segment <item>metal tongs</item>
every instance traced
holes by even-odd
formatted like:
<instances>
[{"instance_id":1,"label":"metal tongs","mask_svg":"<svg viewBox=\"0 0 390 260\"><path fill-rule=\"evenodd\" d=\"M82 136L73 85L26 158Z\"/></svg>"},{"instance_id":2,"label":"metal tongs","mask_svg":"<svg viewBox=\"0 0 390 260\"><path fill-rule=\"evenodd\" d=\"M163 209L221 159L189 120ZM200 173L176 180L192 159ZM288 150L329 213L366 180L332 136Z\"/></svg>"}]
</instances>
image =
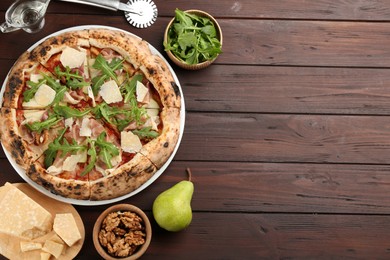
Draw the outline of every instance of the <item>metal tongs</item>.
<instances>
[{"instance_id":1,"label":"metal tongs","mask_svg":"<svg viewBox=\"0 0 390 260\"><path fill-rule=\"evenodd\" d=\"M158 12L157 8L155 4L152 0L130 0L126 3L123 3L118 0L59 0L62 1L69 2L88 5L107 9L111 10L116 11L120 10L125 12L125 16L128 22L132 25L138 28L145 28L151 26L155 22L157 18Z\"/></svg>"}]
</instances>

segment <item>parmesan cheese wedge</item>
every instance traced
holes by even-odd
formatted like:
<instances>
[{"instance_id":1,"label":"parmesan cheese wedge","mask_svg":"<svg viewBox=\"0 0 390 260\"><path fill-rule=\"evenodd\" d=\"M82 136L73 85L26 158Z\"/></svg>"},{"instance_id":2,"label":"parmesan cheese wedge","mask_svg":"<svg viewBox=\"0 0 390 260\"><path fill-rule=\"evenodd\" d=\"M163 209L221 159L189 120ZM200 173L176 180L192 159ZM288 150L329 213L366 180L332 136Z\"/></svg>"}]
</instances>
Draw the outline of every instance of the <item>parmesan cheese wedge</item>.
<instances>
[{"instance_id":1,"label":"parmesan cheese wedge","mask_svg":"<svg viewBox=\"0 0 390 260\"><path fill-rule=\"evenodd\" d=\"M89 137L91 136L92 132L92 130L90 126L90 119L88 118L83 118L82 121L80 129L80 136Z\"/></svg>"},{"instance_id":2,"label":"parmesan cheese wedge","mask_svg":"<svg viewBox=\"0 0 390 260\"><path fill-rule=\"evenodd\" d=\"M52 103L56 95L56 92L49 86L45 84L42 84L38 89L34 97L35 101L40 105L45 107Z\"/></svg>"},{"instance_id":3,"label":"parmesan cheese wedge","mask_svg":"<svg viewBox=\"0 0 390 260\"><path fill-rule=\"evenodd\" d=\"M41 258L39 259L44 260L49 260L51 256L51 254L47 252L43 251L42 250L40 254Z\"/></svg>"},{"instance_id":4,"label":"parmesan cheese wedge","mask_svg":"<svg viewBox=\"0 0 390 260\"><path fill-rule=\"evenodd\" d=\"M89 86L87 88L87 93L89 97L90 99L91 97L92 102L92 106L95 107L96 107L96 103L95 98L93 93L92 88L93 87Z\"/></svg>"},{"instance_id":5,"label":"parmesan cheese wedge","mask_svg":"<svg viewBox=\"0 0 390 260\"><path fill-rule=\"evenodd\" d=\"M71 246L81 239L81 235L76 223L76 222L72 214L73 213L62 213L60 214L56 214L54 221L53 229L64 242L69 246Z\"/></svg>"},{"instance_id":6,"label":"parmesan cheese wedge","mask_svg":"<svg viewBox=\"0 0 390 260\"><path fill-rule=\"evenodd\" d=\"M25 120L21 123L24 124L34 122L41 121L42 118L46 111L42 110L24 110L24 114Z\"/></svg>"},{"instance_id":7,"label":"parmesan cheese wedge","mask_svg":"<svg viewBox=\"0 0 390 260\"><path fill-rule=\"evenodd\" d=\"M60 61L64 67L68 66L70 68L78 68L83 65L86 59L86 52L80 51L70 47L66 47L62 52L61 56L60 57Z\"/></svg>"},{"instance_id":8,"label":"parmesan cheese wedge","mask_svg":"<svg viewBox=\"0 0 390 260\"><path fill-rule=\"evenodd\" d=\"M35 250L40 249L42 248L42 244L38 242L26 241L21 241L20 243L20 247L22 252L26 252Z\"/></svg>"},{"instance_id":9,"label":"parmesan cheese wedge","mask_svg":"<svg viewBox=\"0 0 390 260\"><path fill-rule=\"evenodd\" d=\"M100 90L99 93L102 97L105 102L109 104L119 102L123 100L120 90L117 84L114 80L111 80L106 82L102 85Z\"/></svg>"},{"instance_id":10,"label":"parmesan cheese wedge","mask_svg":"<svg viewBox=\"0 0 390 260\"><path fill-rule=\"evenodd\" d=\"M148 88L142 83L138 81L137 80L136 87L136 91L137 101L140 102L144 102L145 98L148 94Z\"/></svg>"},{"instance_id":11,"label":"parmesan cheese wedge","mask_svg":"<svg viewBox=\"0 0 390 260\"><path fill-rule=\"evenodd\" d=\"M56 95L56 92L49 86L45 84L42 84L38 89L33 98L28 101L29 102L23 102L22 105L24 108L33 109L40 109L44 108L52 103Z\"/></svg>"},{"instance_id":12,"label":"parmesan cheese wedge","mask_svg":"<svg viewBox=\"0 0 390 260\"><path fill-rule=\"evenodd\" d=\"M31 74L30 77L30 81L37 83L38 83L40 79L43 79L43 76L40 74Z\"/></svg>"},{"instance_id":13,"label":"parmesan cheese wedge","mask_svg":"<svg viewBox=\"0 0 390 260\"><path fill-rule=\"evenodd\" d=\"M53 241L51 240L46 240L43 247L42 246L42 250L46 252L51 254L52 255L56 258L59 258L63 251L64 247L64 245Z\"/></svg>"},{"instance_id":14,"label":"parmesan cheese wedge","mask_svg":"<svg viewBox=\"0 0 390 260\"><path fill-rule=\"evenodd\" d=\"M123 151L131 153L139 152L141 150L142 146L142 144L138 136L133 134L131 131L122 131L121 134L121 147Z\"/></svg>"},{"instance_id":15,"label":"parmesan cheese wedge","mask_svg":"<svg viewBox=\"0 0 390 260\"><path fill-rule=\"evenodd\" d=\"M1 191L3 196L0 202L0 232L22 238L33 239L49 232L52 226L52 215L45 209L21 191L10 183L6 183Z\"/></svg>"},{"instance_id":16,"label":"parmesan cheese wedge","mask_svg":"<svg viewBox=\"0 0 390 260\"><path fill-rule=\"evenodd\" d=\"M150 97L149 101L145 106L146 108L151 109L159 109L160 107L156 100L155 100L151 98Z\"/></svg>"},{"instance_id":17,"label":"parmesan cheese wedge","mask_svg":"<svg viewBox=\"0 0 390 260\"><path fill-rule=\"evenodd\" d=\"M65 159L62 168L62 170L67 171L73 171L75 170L78 163L86 160L87 155L86 151L85 153L80 153L73 155L71 155Z\"/></svg>"}]
</instances>

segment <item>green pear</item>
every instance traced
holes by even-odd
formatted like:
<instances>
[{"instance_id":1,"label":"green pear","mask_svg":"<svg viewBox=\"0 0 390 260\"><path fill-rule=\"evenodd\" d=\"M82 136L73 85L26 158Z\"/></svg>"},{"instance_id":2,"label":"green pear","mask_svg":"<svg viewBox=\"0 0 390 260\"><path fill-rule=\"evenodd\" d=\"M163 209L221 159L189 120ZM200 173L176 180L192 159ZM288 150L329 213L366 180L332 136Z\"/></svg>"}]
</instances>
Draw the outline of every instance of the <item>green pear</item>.
<instances>
[{"instance_id":1,"label":"green pear","mask_svg":"<svg viewBox=\"0 0 390 260\"><path fill-rule=\"evenodd\" d=\"M186 180L180 182L176 184L167 190L158 195L153 204L153 215L155 219L159 226L169 231L176 232L188 227L192 220L192 215L191 202L194 190L194 186L190 179L188 181Z\"/></svg>"}]
</instances>

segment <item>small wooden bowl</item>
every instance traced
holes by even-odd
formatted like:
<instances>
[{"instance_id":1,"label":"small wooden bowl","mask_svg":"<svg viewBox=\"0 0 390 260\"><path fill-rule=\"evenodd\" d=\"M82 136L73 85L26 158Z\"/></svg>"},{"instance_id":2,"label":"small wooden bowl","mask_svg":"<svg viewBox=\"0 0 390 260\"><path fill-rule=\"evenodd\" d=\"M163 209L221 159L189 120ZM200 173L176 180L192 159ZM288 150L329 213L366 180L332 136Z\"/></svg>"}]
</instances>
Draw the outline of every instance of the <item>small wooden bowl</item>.
<instances>
[{"instance_id":1,"label":"small wooden bowl","mask_svg":"<svg viewBox=\"0 0 390 260\"><path fill-rule=\"evenodd\" d=\"M166 52L169 58L178 66L185 69L190 70L197 70L205 68L212 64L215 60L216 58L196 64L191 65L184 62L177 58L172 52L168 50ZM220 42L222 48L223 38L222 31L220 26L215 18L206 12L200 10L192 9L191 10L187 10L183 12L194 14L202 17L206 17L210 19L214 24L217 31L217 35ZM175 19L174 17L168 24L165 30L164 37L164 43L166 43L168 39L168 32Z\"/></svg>"},{"instance_id":2,"label":"small wooden bowl","mask_svg":"<svg viewBox=\"0 0 390 260\"><path fill-rule=\"evenodd\" d=\"M99 254L106 260L119 260L117 259L126 260L134 260L140 258L146 251L151 242L152 232L150 221L144 212L136 206L128 204L118 204L108 208L103 212L100 215L96 221L93 230L93 242L96 249ZM144 244L133 254L127 257L114 257L108 254L106 250L99 241L98 235L101 229L102 222L106 217L109 213L116 212L120 210L121 212L128 211L136 214L142 218L145 229L146 236Z\"/></svg>"}]
</instances>

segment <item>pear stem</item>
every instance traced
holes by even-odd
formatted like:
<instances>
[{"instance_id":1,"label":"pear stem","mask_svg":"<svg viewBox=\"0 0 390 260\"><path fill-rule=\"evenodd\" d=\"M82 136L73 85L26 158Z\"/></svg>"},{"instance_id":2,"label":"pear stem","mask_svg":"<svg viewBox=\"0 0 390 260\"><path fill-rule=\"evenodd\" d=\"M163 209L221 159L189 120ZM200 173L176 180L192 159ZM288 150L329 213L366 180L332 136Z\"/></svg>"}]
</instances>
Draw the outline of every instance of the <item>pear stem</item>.
<instances>
[{"instance_id":1,"label":"pear stem","mask_svg":"<svg viewBox=\"0 0 390 260\"><path fill-rule=\"evenodd\" d=\"M189 179L187 180L191 182L192 173L190 168L186 168L186 169Z\"/></svg>"}]
</instances>

